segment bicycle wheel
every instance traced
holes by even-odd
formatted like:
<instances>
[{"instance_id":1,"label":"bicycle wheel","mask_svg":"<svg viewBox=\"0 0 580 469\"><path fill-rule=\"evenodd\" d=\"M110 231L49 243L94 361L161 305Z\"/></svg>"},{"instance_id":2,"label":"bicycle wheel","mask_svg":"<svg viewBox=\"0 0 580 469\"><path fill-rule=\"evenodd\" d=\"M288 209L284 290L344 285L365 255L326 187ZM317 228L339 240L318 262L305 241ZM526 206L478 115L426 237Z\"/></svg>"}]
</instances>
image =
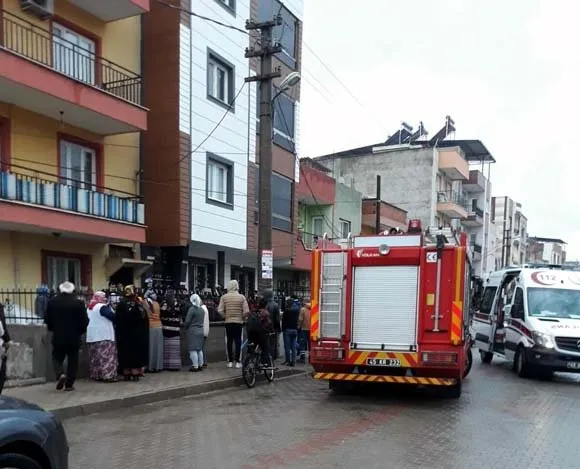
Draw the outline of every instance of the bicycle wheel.
<instances>
[{"instance_id":1,"label":"bicycle wheel","mask_svg":"<svg viewBox=\"0 0 580 469\"><path fill-rule=\"evenodd\" d=\"M272 359L272 355L270 355L269 358L269 368L265 369L264 370L264 374L266 379L271 383L274 379L275 375L274 364Z\"/></svg>"},{"instance_id":2,"label":"bicycle wheel","mask_svg":"<svg viewBox=\"0 0 580 469\"><path fill-rule=\"evenodd\" d=\"M255 386L257 369L255 357L253 352L248 351L243 363L242 370L243 379L248 388L252 388Z\"/></svg>"}]
</instances>

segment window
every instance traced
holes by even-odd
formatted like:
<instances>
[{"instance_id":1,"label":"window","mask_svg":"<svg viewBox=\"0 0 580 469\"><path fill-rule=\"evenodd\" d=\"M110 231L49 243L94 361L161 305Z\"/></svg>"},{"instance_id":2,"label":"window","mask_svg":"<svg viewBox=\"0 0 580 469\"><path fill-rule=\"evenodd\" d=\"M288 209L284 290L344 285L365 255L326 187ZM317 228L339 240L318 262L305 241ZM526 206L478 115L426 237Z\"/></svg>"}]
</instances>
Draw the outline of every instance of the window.
<instances>
[{"instance_id":1,"label":"window","mask_svg":"<svg viewBox=\"0 0 580 469\"><path fill-rule=\"evenodd\" d=\"M87 190L96 190L97 179L96 176L96 152L94 148L90 148L79 143L65 140L60 140L60 174L64 184Z\"/></svg>"},{"instance_id":2,"label":"window","mask_svg":"<svg viewBox=\"0 0 580 469\"><path fill-rule=\"evenodd\" d=\"M484 314L490 314L497 289L497 287L487 287L484 292L480 308L480 312Z\"/></svg>"},{"instance_id":3,"label":"window","mask_svg":"<svg viewBox=\"0 0 580 469\"><path fill-rule=\"evenodd\" d=\"M206 179L206 201L209 203L233 209L233 177L234 168L233 163L208 152L206 166L207 170Z\"/></svg>"},{"instance_id":4,"label":"window","mask_svg":"<svg viewBox=\"0 0 580 469\"><path fill-rule=\"evenodd\" d=\"M347 239L349 234L351 233L351 222L346 220L341 219L340 222L340 228L341 238L343 239Z\"/></svg>"},{"instance_id":5,"label":"window","mask_svg":"<svg viewBox=\"0 0 580 469\"><path fill-rule=\"evenodd\" d=\"M291 152L295 152L294 142L295 120L295 105L293 100L284 93L281 93L276 99L274 104L273 123L274 132L273 139L274 143Z\"/></svg>"},{"instance_id":6,"label":"window","mask_svg":"<svg viewBox=\"0 0 580 469\"><path fill-rule=\"evenodd\" d=\"M265 21L270 20L280 12L282 19L282 25L274 27L274 36L280 43L282 50L277 56L283 63L292 68L296 68L296 41L298 26L298 20L277 0L259 0L259 8L258 17L259 21Z\"/></svg>"},{"instance_id":7,"label":"window","mask_svg":"<svg viewBox=\"0 0 580 469\"><path fill-rule=\"evenodd\" d=\"M235 72L234 66L212 51L208 51L207 76L207 90L208 98L218 104L233 110L234 106L232 102L234 98L235 88L234 78Z\"/></svg>"},{"instance_id":8,"label":"window","mask_svg":"<svg viewBox=\"0 0 580 469\"><path fill-rule=\"evenodd\" d=\"M90 287L91 277L91 265L92 261L91 256L61 252L45 251L41 251L42 269L41 275L43 284L45 284L50 288L57 289L60 284L66 281L72 282L78 290L82 287Z\"/></svg>"},{"instance_id":9,"label":"window","mask_svg":"<svg viewBox=\"0 0 580 469\"><path fill-rule=\"evenodd\" d=\"M236 0L216 0L217 2L218 3L231 13L235 15L236 9Z\"/></svg>"},{"instance_id":10,"label":"window","mask_svg":"<svg viewBox=\"0 0 580 469\"><path fill-rule=\"evenodd\" d=\"M319 236L322 236L324 233L323 217L319 216L316 216L312 217L312 234Z\"/></svg>"},{"instance_id":11,"label":"window","mask_svg":"<svg viewBox=\"0 0 580 469\"><path fill-rule=\"evenodd\" d=\"M58 23L53 23L52 27L54 36L53 43L53 68L59 72L86 83L95 85L96 45L95 41L80 34Z\"/></svg>"},{"instance_id":12,"label":"window","mask_svg":"<svg viewBox=\"0 0 580 469\"><path fill-rule=\"evenodd\" d=\"M283 176L272 173L272 188L276 189L272 191L272 228L290 232L292 231L293 205L293 181ZM259 223L259 167L256 165L255 174L255 223Z\"/></svg>"}]
</instances>

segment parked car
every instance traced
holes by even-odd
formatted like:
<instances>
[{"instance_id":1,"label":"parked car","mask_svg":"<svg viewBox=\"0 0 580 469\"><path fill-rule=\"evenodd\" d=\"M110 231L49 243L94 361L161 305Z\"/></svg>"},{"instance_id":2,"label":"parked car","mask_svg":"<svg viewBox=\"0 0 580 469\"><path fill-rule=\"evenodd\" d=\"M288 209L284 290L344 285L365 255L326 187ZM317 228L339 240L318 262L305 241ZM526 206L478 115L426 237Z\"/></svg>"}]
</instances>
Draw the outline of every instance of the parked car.
<instances>
[{"instance_id":1,"label":"parked car","mask_svg":"<svg viewBox=\"0 0 580 469\"><path fill-rule=\"evenodd\" d=\"M69 449L66 434L63 426L59 419L53 414L44 410L38 406L18 399L0 395L0 469L68 469L68 457Z\"/></svg>"}]
</instances>

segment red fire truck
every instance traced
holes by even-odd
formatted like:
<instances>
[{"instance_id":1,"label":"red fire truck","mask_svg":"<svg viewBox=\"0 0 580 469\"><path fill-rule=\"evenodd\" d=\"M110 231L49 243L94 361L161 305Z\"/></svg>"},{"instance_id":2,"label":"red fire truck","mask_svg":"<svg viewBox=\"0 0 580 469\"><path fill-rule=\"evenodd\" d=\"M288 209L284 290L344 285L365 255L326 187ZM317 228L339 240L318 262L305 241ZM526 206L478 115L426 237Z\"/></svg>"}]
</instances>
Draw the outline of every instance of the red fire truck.
<instances>
[{"instance_id":1,"label":"red fire truck","mask_svg":"<svg viewBox=\"0 0 580 469\"><path fill-rule=\"evenodd\" d=\"M407 233L351 237L344 246L331 246L323 240L312 255L311 302L311 348L310 361L315 379L328 380L332 390L362 383L396 383L439 387L450 397L460 398L463 380L471 368L471 340L468 327L470 307L470 261L464 233L457 239L449 228L423 233L419 220L410 220Z\"/></svg>"}]
</instances>

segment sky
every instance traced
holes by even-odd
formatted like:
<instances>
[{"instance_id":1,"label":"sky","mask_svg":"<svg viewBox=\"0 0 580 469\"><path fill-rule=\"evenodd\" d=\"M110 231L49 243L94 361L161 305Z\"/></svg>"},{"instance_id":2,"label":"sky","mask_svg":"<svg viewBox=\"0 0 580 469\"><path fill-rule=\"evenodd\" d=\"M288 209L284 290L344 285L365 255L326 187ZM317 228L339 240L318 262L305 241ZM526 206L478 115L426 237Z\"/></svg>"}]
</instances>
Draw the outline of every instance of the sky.
<instances>
[{"instance_id":1,"label":"sky","mask_svg":"<svg viewBox=\"0 0 580 469\"><path fill-rule=\"evenodd\" d=\"M300 156L311 157L383 141L397 130L402 120L414 126L423 121L431 136L443 126L446 114L455 119L457 139L471 138L481 140L498 162L490 169L494 196L508 196L521 203L530 235L563 238L568 244L568 260L580 259L580 213L571 195L578 189L580 163L575 163L573 150L580 106L580 37L576 26L580 15L580 0L488 0L484 2L473 0L305 0L300 139Z\"/></svg>"}]
</instances>

